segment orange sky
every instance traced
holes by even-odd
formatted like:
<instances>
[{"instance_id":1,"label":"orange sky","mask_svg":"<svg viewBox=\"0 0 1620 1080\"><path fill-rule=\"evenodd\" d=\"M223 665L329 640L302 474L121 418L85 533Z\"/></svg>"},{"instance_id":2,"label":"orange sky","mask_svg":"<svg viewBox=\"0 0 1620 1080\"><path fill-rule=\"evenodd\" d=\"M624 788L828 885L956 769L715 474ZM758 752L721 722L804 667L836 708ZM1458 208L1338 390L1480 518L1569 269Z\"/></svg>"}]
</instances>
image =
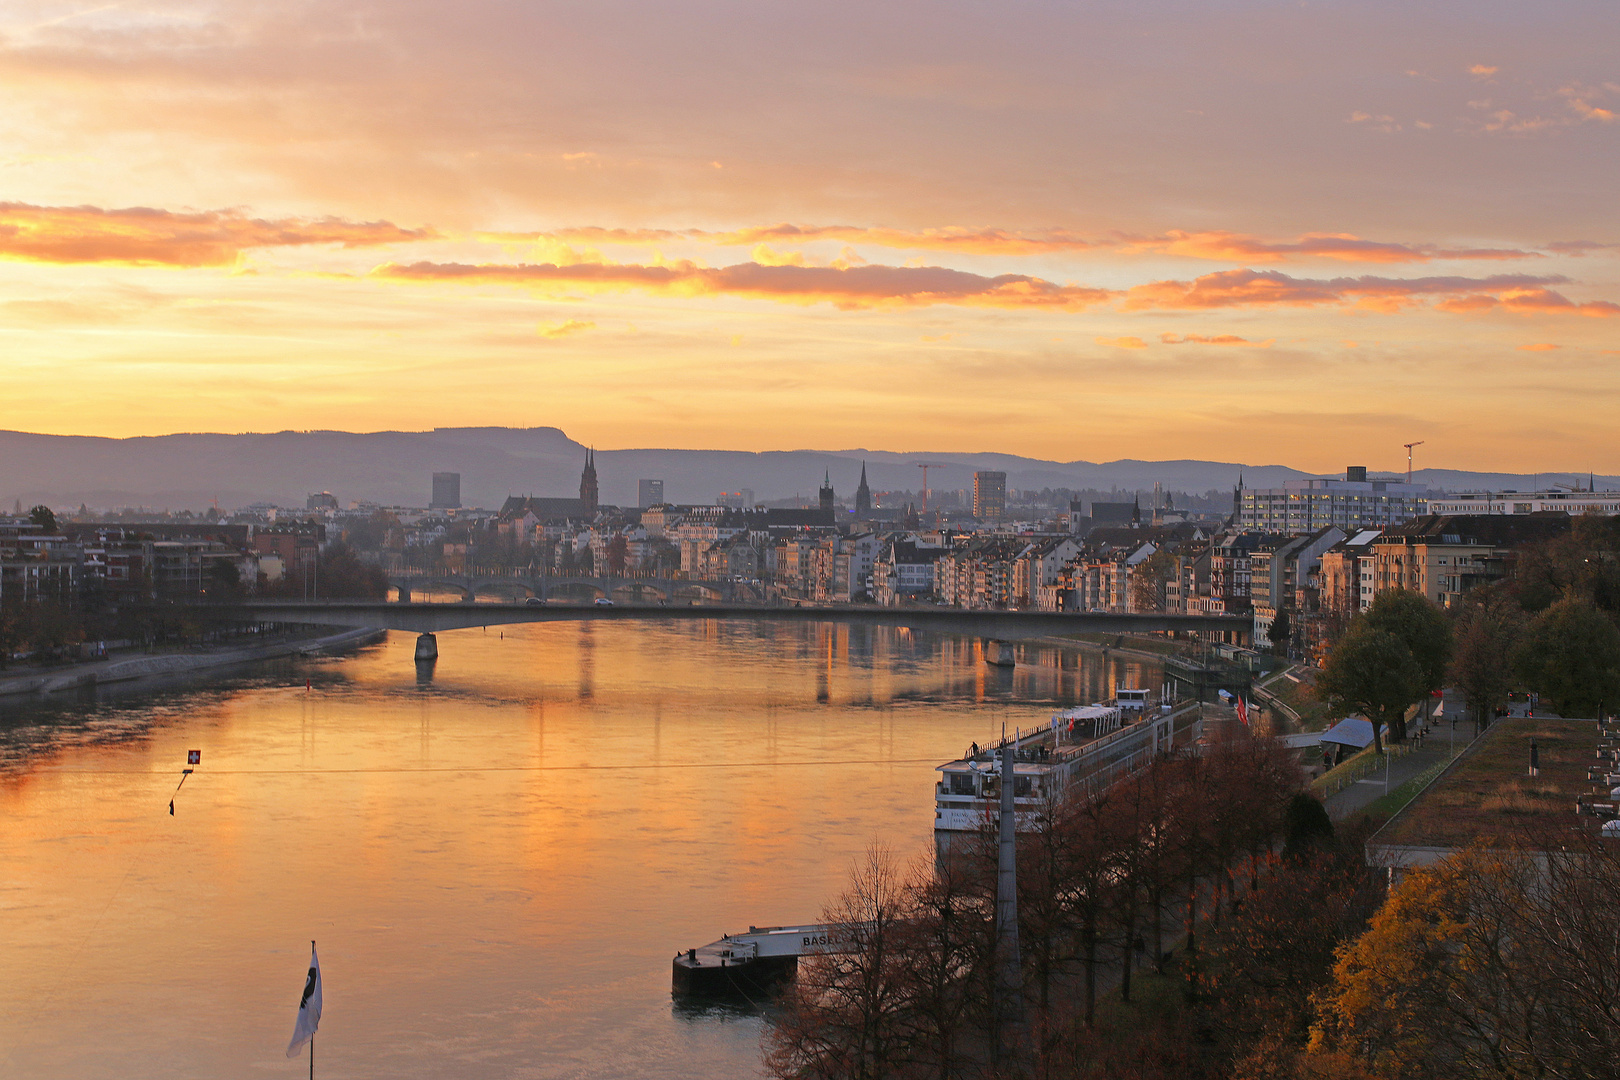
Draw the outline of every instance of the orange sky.
<instances>
[{"instance_id":1,"label":"orange sky","mask_svg":"<svg viewBox=\"0 0 1620 1080\"><path fill-rule=\"evenodd\" d=\"M1404 442L1424 438L1430 466L1620 471L1612 419L1620 392L1620 243L1612 190L1620 159L1620 13L1611 5L1220 3L812 5L463 3L15 2L0 17L0 329L0 428L94 434L549 423L600 446L962 448L1068 459L1205 457L1331 470L1349 458L1397 468Z\"/></svg>"}]
</instances>

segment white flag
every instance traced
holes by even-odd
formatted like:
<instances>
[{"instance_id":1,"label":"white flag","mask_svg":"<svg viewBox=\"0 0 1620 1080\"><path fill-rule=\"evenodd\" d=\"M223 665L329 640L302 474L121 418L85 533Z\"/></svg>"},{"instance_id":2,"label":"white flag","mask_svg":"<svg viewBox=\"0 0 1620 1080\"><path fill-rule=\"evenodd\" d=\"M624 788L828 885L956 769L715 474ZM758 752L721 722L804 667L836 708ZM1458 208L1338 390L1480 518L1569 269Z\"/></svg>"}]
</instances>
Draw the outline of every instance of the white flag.
<instances>
[{"instance_id":1,"label":"white flag","mask_svg":"<svg viewBox=\"0 0 1620 1080\"><path fill-rule=\"evenodd\" d=\"M313 1038L320 1022L322 1007L322 990L320 970L313 941L310 964L299 1007L294 1032L286 1056L290 1058L297 1056L307 1042Z\"/></svg>"}]
</instances>

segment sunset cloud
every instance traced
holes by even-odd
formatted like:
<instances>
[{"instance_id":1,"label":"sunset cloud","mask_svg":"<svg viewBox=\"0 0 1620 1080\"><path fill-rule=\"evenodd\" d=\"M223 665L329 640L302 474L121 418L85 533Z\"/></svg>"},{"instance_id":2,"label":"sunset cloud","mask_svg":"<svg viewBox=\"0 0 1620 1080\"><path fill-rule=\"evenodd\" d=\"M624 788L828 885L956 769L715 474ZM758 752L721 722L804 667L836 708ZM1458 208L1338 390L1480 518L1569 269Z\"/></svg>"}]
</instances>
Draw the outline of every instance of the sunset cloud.
<instances>
[{"instance_id":1,"label":"sunset cloud","mask_svg":"<svg viewBox=\"0 0 1620 1080\"><path fill-rule=\"evenodd\" d=\"M184 214L141 207L109 210L90 206L56 207L0 202L0 258L64 264L105 263L144 266L197 267L231 265L248 249L331 244L352 248L431 239L437 235L431 230L407 230L386 222L353 222L334 218L265 220L228 210Z\"/></svg>"},{"instance_id":2,"label":"sunset cloud","mask_svg":"<svg viewBox=\"0 0 1620 1080\"><path fill-rule=\"evenodd\" d=\"M1094 339L1096 344L1104 346L1134 350L1147 348L1147 344L1140 337L1130 336L1113 338L1099 337Z\"/></svg>"},{"instance_id":3,"label":"sunset cloud","mask_svg":"<svg viewBox=\"0 0 1620 1080\"><path fill-rule=\"evenodd\" d=\"M843 225L829 226L803 226L783 223L771 226L740 229L732 232L694 234L719 245L748 246L763 242L804 242L828 240L906 250L952 251L967 254L1015 255L1085 250L1098 246L1097 241L1081 237L1063 229L1016 231L993 228L946 227L911 230Z\"/></svg>"},{"instance_id":4,"label":"sunset cloud","mask_svg":"<svg viewBox=\"0 0 1620 1080\"><path fill-rule=\"evenodd\" d=\"M1209 336L1193 334L1189 335L1179 335L1172 333L1164 333L1159 336L1162 343L1171 345L1186 344L1202 344L1226 346L1244 346L1258 348L1268 348L1275 343L1275 338L1257 342L1235 335L1219 335Z\"/></svg>"},{"instance_id":5,"label":"sunset cloud","mask_svg":"<svg viewBox=\"0 0 1620 1080\"><path fill-rule=\"evenodd\" d=\"M560 339L594 329L596 325L594 321L568 320L557 324L542 324L538 331L540 336L549 339Z\"/></svg>"},{"instance_id":6,"label":"sunset cloud","mask_svg":"<svg viewBox=\"0 0 1620 1080\"><path fill-rule=\"evenodd\" d=\"M1606 301L1578 304L1544 287L1568 280L1559 276L1497 275L1481 278L1445 276L1405 279L1370 276L1317 279L1296 278L1279 272L1242 269L1207 274L1190 281L1160 281L1129 288L1123 306L1125 310L1243 308L1281 306L1311 306L1352 303L1374 310L1388 312L1431 297L1445 297L1437 306L1442 310L1455 313L1488 310L1496 306L1520 313L1543 312L1604 316L1620 313L1620 306Z\"/></svg>"},{"instance_id":7,"label":"sunset cloud","mask_svg":"<svg viewBox=\"0 0 1620 1080\"><path fill-rule=\"evenodd\" d=\"M828 303L842 309L914 308L942 304L975 307L1077 311L1103 304L1118 294L1103 289L1058 284L1028 275L1006 274L990 277L940 267L852 266L843 268L747 263L712 269L685 260L656 265L596 263L573 264L470 264L425 262L381 265L372 276L394 281L514 285L552 292L612 292L633 290L658 295L686 297L731 296L805 304Z\"/></svg>"},{"instance_id":8,"label":"sunset cloud","mask_svg":"<svg viewBox=\"0 0 1620 1080\"><path fill-rule=\"evenodd\" d=\"M1189 232L1172 231L1159 236L1127 242L1125 248L1201 259L1248 262L1271 262L1323 259L1368 263L1411 263L1438 260L1504 260L1542 257L1539 252L1510 248L1481 248L1410 244L1365 240L1350 234L1311 233L1291 241L1267 241L1251 236L1223 231Z\"/></svg>"},{"instance_id":9,"label":"sunset cloud","mask_svg":"<svg viewBox=\"0 0 1620 1080\"><path fill-rule=\"evenodd\" d=\"M1117 251L1127 255L1160 254L1216 261L1277 262L1325 259L1361 263L1418 263L1439 260L1508 260L1545 257L1540 252L1517 248L1480 247L1367 240L1348 233L1309 233L1290 240L1269 240L1246 234L1220 230L1198 231L1170 230L1156 235L1084 237L1066 229L1016 230L988 227L944 227L913 230L847 225L781 224L719 232L694 229L571 227L533 233L485 233L478 238L503 242L561 241L567 243L661 246L680 241L754 248L763 245L825 241L907 250L948 252L969 255L1038 255L1088 251Z\"/></svg>"},{"instance_id":10,"label":"sunset cloud","mask_svg":"<svg viewBox=\"0 0 1620 1080\"><path fill-rule=\"evenodd\" d=\"M1517 346L1520 351L1535 351L1537 352L1558 350L1561 346L1551 343L1534 343Z\"/></svg>"}]
</instances>

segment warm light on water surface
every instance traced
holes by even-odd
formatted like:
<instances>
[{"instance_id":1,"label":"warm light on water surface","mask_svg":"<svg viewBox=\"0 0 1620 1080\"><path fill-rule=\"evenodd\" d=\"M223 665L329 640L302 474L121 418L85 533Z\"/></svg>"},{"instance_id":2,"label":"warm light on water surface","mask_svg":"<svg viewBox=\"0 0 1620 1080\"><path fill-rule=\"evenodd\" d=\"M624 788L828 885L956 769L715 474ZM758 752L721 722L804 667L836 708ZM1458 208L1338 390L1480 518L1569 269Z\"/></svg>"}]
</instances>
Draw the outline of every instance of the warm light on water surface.
<instances>
[{"instance_id":1,"label":"warm light on water surface","mask_svg":"<svg viewBox=\"0 0 1620 1080\"><path fill-rule=\"evenodd\" d=\"M407 634L353 656L239 673L230 683L77 702L0 699L0 1047L0 1075L33 1078L205 1078L304 1075L307 1063L284 1058L312 937L320 941L327 1009L316 1044L319 1077L728 1077L758 1073L758 1019L671 1008L668 967L674 952L751 924L810 922L841 888L851 861L875 838L909 857L931 850L933 766L1009 726L1044 723L1053 705L1098 700L1120 685L1157 685L1158 673L1028 645L1015 673L984 666L973 642L883 630L720 624L647 627L583 623L444 633L431 680L419 679ZM203 762L166 813L188 749L201 749Z\"/></svg>"}]
</instances>

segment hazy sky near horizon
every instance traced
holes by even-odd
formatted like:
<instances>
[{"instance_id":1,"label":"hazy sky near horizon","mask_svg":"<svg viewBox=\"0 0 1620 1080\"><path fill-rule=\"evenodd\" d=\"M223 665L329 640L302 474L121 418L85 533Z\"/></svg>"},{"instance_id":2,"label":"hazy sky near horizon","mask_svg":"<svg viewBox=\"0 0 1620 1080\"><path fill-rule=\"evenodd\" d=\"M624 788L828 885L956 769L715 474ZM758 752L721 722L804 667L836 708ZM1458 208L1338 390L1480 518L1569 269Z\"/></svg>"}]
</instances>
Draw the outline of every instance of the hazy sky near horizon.
<instances>
[{"instance_id":1,"label":"hazy sky near horizon","mask_svg":"<svg viewBox=\"0 0 1620 1080\"><path fill-rule=\"evenodd\" d=\"M1402 443L1422 438L1420 466L1620 471L1620 221L1620 7L1610 2L1441 2L821 3L294 2L13 0L0 9L0 428L78 434L550 424L596 446L962 448L1062 459L1211 458L1334 470L1348 462L1403 467Z\"/></svg>"}]
</instances>

